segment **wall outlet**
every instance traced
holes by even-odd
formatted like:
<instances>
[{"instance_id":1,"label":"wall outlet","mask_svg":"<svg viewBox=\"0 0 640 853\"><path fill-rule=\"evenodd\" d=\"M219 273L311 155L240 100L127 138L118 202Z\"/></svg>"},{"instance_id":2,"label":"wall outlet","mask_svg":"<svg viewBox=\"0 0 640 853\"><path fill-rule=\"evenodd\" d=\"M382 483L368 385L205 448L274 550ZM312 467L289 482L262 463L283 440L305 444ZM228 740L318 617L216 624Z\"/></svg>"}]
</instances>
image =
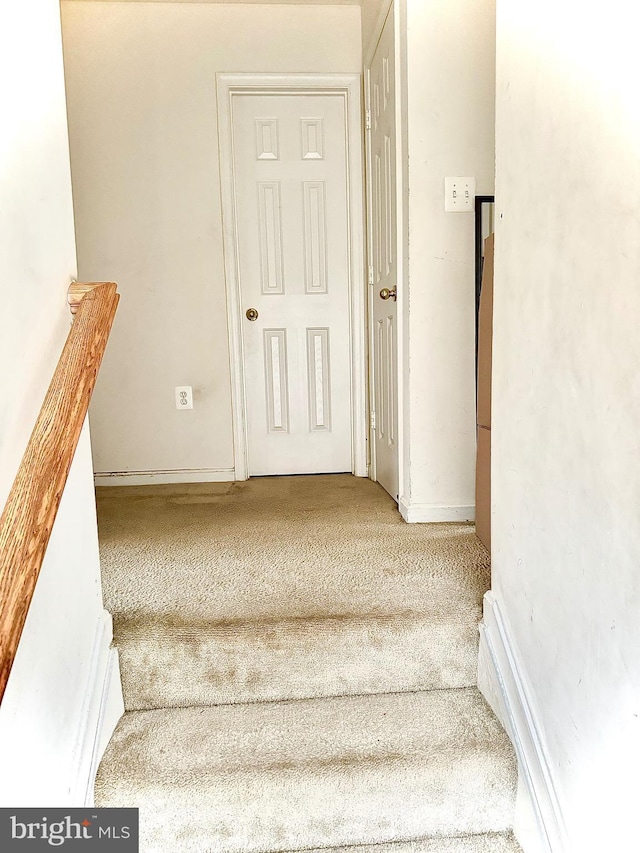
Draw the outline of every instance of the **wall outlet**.
<instances>
[{"instance_id":1,"label":"wall outlet","mask_svg":"<svg viewBox=\"0 0 640 853\"><path fill-rule=\"evenodd\" d=\"M476 184L476 179L473 177L445 177L445 212L465 212L474 211L475 206Z\"/></svg>"},{"instance_id":2,"label":"wall outlet","mask_svg":"<svg viewBox=\"0 0 640 853\"><path fill-rule=\"evenodd\" d=\"M192 386L175 386L175 402L177 410L182 410L193 409L193 401Z\"/></svg>"}]
</instances>

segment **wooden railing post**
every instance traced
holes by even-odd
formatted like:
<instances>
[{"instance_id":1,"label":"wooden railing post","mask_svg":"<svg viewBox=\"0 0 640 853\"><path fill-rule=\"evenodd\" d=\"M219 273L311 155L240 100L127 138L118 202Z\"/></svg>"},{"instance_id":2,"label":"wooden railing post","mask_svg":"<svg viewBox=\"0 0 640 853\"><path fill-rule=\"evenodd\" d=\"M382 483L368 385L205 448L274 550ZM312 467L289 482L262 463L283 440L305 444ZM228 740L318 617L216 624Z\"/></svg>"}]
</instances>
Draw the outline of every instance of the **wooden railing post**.
<instances>
[{"instance_id":1,"label":"wooden railing post","mask_svg":"<svg viewBox=\"0 0 640 853\"><path fill-rule=\"evenodd\" d=\"M74 282L69 289L69 303L75 318L23 457L0 520L0 703L5 690L55 519L78 442L119 300L116 283L79 284Z\"/></svg>"}]
</instances>

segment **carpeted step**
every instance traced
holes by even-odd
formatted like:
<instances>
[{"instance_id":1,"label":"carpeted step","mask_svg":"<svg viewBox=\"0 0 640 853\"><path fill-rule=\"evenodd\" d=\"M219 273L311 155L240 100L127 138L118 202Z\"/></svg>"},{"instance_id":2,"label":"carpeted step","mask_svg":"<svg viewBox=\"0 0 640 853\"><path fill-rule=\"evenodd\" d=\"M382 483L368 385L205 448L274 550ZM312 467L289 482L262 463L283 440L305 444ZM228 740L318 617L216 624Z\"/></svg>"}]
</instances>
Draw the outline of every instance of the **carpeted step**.
<instances>
[{"instance_id":1,"label":"carpeted step","mask_svg":"<svg viewBox=\"0 0 640 853\"><path fill-rule=\"evenodd\" d=\"M389 497L377 484L345 474L316 477L263 478L240 483L183 487L185 494L173 494L164 487L138 490L101 490L99 504L101 558L106 606L113 612L116 641L120 651L127 707L133 710L230 702L277 700L391 691L454 688L476 684L477 632L483 594L489 586L489 558L468 524L406 525Z\"/></svg>"},{"instance_id":2,"label":"carpeted step","mask_svg":"<svg viewBox=\"0 0 640 853\"><path fill-rule=\"evenodd\" d=\"M460 836L507 832L511 829L516 776L512 748L499 724L475 688L286 702L129 712L123 717L105 754L96 783L97 806L140 806L142 853L260 853L394 842L438 836Z\"/></svg>"},{"instance_id":3,"label":"carpeted step","mask_svg":"<svg viewBox=\"0 0 640 853\"><path fill-rule=\"evenodd\" d=\"M483 833L483 834L452 837L434 837L405 842L401 842L373 845L362 845L357 847L323 848L307 851L305 853L522 853L522 849L511 833Z\"/></svg>"},{"instance_id":4,"label":"carpeted step","mask_svg":"<svg viewBox=\"0 0 640 853\"><path fill-rule=\"evenodd\" d=\"M475 685L477 665L477 627L474 620L463 621L447 613L431 615L403 613L363 617L351 616L231 625L176 625L151 619L117 622L115 640L120 653L126 709L131 710L249 702L465 687Z\"/></svg>"},{"instance_id":5,"label":"carpeted step","mask_svg":"<svg viewBox=\"0 0 640 853\"><path fill-rule=\"evenodd\" d=\"M392 500L376 483L347 475L328 475L320 477L259 478L236 484L203 484L199 490L180 495L142 489L140 496L120 496L121 489L101 489L99 501L100 550L105 606L118 620L156 619L175 624L231 624L273 622L279 620L329 618L342 614L362 617L410 612L437 619L456 619L476 627L481 617L481 603L490 581L489 557L469 524L406 525Z\"/></svg>"}]
</instances>

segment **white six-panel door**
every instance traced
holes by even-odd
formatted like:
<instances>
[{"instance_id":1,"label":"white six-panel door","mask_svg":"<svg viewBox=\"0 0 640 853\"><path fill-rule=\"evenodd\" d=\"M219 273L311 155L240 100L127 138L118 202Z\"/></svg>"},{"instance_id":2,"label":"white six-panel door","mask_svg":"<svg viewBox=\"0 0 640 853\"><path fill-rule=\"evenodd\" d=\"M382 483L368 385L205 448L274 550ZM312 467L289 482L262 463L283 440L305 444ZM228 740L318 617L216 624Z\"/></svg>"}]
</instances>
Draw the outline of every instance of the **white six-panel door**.
<instances>
[{"instance_id":1,"label":"white six-panel door","mask_svg":"<svg viewBox=\"0 0 640 853\"><path fill-rule=\"evenodd\" d=\"M369 119L368 137L369 255L371 287L370 302L371 363L370 370L371 382L370 397L373 476L394 499L398 500L398 423L397 306L395 297L398 283L396 169L396 144L393 11L385 25L367 75Z\"/></svg>"},{"instance_id":2,"label":"white six-panel door","mask_svg":"<svg viewBox=\"0 0 640 853\"><path fill-rule=\"evenodd\" d=\"M327 94L249 94L234 98L231 118L238 282L244 361L248 474L255 475L352 471L351 341L349 279L349 242L346 122L344 98Z\"/></svg>"}]
</instances>

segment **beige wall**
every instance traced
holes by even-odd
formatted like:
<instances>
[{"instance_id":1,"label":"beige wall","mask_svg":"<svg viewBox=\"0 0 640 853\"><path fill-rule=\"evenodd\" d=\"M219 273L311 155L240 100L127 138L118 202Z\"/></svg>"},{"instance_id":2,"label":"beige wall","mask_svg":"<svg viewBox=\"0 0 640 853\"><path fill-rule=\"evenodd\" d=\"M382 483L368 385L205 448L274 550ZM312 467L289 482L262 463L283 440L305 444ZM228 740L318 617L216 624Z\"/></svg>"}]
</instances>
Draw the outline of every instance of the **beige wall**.
<instances>
[{"instance_id":1,"label":"beige wall","mask_svg":"<svg viewBox=\"0 0 640 853\"><path fill-rule=\"evenodd\" d=\"M501 0L498 5L497 147L497 212L494 313L493 472L493 585L509 625L531 693L571 843L570 849L584 853L633 850L638 846L637 818L638 756L640 752L640 525L640 335L640 125L638 13L627 0L612 0L606 7L569 0Z\"/></svg>"},{"instance_id":2,"label":"beige wall","mask_svg":"<svg viewBox=\"0 0 640 853\"><path fill-rule=\"evenodd\" d=\"M230 478L233 457L216 115L215 72L357 72L361 71L360 10L355 6L255 6L183 3L62 2L62 11L79 271L80 278L118 280L122 296L119 318L91 408L95 466L97 472L178 471L181 480L196 472ZM191 384L194 390L194 411L176 412L173 386Z\"/></svg>"},{"instance_id":3,"label":"beige wall","mask_svg":"<svg viewBox=\"0 0 640 853\"><path fill-rule=\"evenodd\" d=\"M387 12L393 0L362 0L361 8L362 38L363 58L367 58L369 51L373 50L379 36L379 30L383 21L383 17Z\"/></svg>"},{"instance_id":4,"label":"beige wall","mask_svg":"<svg viewBox=\"0 0 640 853\"><path fill-rule=\"evenodd\" d=\"M454 214L444 212L444 180L446 176L475 176L478 194L492 194L494 182L495 2L488 0L407 0L406 71L408 174L408 299L405 303L405 372L404 381L405 469L403 501L410 516L420 520L449 520L473 517L475 482L475 330L474 213Z\"/></svg>"},{"instance_id":5,"label":"beige wall","mask_svg":"<svg viewBox=\"0 0 640 853\"><path fill-rule=\"evenodd\" d=\"M373 44L387 0L366 0L361 11L357 6L258 6L176 3L63 2L62 7L80 277L118 279L123 295L120 321L91 408L97 472L175 472L175 478L231 476L233 458L214 92L216 71L360 71L362 58L361 37ZM404 193L410 225L409 301L410 321L405 324L403 503L412 519L469 517L473 513L475 444L473 215L444 214L443 186L446 175L475 175L479 194L493 192L494 0L410 0L397 5L399 61L406 69L404 146L411 163L410 194ZM194 412L176 412L172 387L191 383L195 393Z\"/></svg>"},{"instance_id":6,"label":"beige wall","mask_svg":"<svg viewBox=\"0 0 640 853\"><path fill-rule=\"evenodd\" d=\"M2 309L0 319L0 508L4 505L71 323L65 292L75 272L75 253L58 0L23 0L19 3L3 4L0 15L0 279L2 283ZM100 693L103 684L92 682L92 652L103 623L89 435L86 428L80 441L0 711L0 807L83 805L92 743L88 729L93 685ZM105 655L110 640L105 634Z\"/></svg>"}]
</instances>

